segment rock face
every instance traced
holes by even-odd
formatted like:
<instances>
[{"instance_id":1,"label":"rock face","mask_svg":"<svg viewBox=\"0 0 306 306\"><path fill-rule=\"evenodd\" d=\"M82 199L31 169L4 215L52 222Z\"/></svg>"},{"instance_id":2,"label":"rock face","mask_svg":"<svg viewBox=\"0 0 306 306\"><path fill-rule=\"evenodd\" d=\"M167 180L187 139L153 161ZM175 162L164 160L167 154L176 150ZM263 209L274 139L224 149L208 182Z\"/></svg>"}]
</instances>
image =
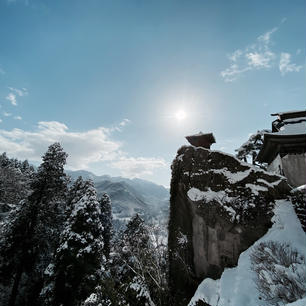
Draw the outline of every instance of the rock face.
<instances>
[{"instance_id":1,"label":"rock face","mask_svg":"<svg viewBox=\"0 0 306 306\"><path fill-rule=\"evenodd\" d=\"M304 185L291 191L292 197L291 197L294 208L298 218L299 218L300 222L305 233L306 231L306 185Z\"/></svg>"},{"instance_id":2,"label":"rock face","mask_svg":"<svg viewBox=\"0 0 306 306\"><path fill-rule=\"evenodd\" d=\"M169 268L170 288L173 299L172 305L186 305L201 281L207 277L219 279L225 267L237 266L238 256L264 234L271 225L272 211L275 199L282 198L288 194L289 188L284 178L264 171L242 162L230 155L221 152L208 150L201 147L185 146L180 148L172 166L169 230Z\"/></svg>"}]
</instances>

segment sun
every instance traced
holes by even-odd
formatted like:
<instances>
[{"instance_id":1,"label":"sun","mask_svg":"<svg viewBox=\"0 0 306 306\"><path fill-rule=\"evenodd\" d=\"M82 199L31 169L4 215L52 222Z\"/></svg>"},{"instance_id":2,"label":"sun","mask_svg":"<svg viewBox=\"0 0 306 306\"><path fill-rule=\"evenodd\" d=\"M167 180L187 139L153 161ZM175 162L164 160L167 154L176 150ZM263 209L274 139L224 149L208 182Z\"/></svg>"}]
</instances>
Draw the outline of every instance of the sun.
<instances>
[{"instance_id":1,"label":"sun","mask_svg":"<svg viewBox=\"0 0 306 306\"><path fill-rule=\"evenodd\" d=\"M178 121L182 121L182 120L186 119L187 115L185 111L183 110L179 110L175 113L175 117Z\"/></svg>"}]
</instances>

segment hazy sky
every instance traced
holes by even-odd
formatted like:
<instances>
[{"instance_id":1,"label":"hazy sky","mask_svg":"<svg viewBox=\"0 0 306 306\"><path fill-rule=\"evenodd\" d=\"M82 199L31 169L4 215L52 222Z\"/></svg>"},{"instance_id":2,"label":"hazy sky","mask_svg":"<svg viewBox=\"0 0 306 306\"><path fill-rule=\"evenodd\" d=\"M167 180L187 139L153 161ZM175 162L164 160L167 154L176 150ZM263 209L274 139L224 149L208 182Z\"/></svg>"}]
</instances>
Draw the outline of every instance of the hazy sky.
<instances>
[{"instance_id":1,"label":"hazy sky","mask_svg":"<svg viewBox=\"0 0 306 306\"><path fill-rule=\"evenodd\" d=\"M0 151L6 151L10 156L38 163L49 144L59 140L69 155L68 164L69 169L86 169L98 174L122 175L128 177L141 177L167 186L170 182L170 166L178 148L186 143L184 136L201 131L214 133L217 142L212 148L232 153L247 139L249 134L259 129L270 128L272 119L270 114L274 112L306 108L305 73L306 4L304 0L213 0L150 0L49 0L0 0Z\"/></svg>"}]
</instances>

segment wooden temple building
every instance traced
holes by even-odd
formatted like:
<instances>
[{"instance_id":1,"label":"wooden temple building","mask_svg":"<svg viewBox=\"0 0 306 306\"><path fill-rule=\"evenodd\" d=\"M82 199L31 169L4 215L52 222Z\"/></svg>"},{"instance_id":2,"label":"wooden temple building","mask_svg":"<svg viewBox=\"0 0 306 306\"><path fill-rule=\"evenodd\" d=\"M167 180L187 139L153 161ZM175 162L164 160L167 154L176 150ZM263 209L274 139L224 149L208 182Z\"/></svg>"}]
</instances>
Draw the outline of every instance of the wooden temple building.
<instances>
[{"instance_id":1,"label":"wooden temple building","mask_svg":"<svg viewBox=\"0 0 306 306\"><path fill-rule=\"evenodd\" d=\"M263 145L256 159L260 162L269 164L267 170L273 172L283 175L287 178L289 184L293 187L297 187L306 184L306 110L301 111L294 111L271 114L273 116L277 116L277 119L272 122L272 133L268 133L264 134L264 140Z\"/></svg>"},{"instance_id":2,"label":"wooden temple building","mask_svg":"<svg viewBox=\"0 0 306 306\"><path fill-rule=\"evenodd\" d=\"M186 136L187 141L192 145L198 147L203 147L209 149L210 149L211 145L216 142L214 135L211 133L207 133L205 134L201 132L198 132L200 133L194 135Z\"/></svg>"}]
</instances>

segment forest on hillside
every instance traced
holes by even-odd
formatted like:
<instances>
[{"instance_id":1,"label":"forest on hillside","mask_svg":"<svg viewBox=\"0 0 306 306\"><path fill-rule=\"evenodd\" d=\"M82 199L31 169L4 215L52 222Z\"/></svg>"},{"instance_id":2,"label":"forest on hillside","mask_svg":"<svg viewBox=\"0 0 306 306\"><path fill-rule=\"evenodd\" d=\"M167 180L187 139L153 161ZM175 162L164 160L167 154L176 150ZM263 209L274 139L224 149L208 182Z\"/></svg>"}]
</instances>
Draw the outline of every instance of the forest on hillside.
<instances>
[{"instance_id":1,"label":"forest on hillside","mask_svg":"<svg viewBox=\"0 0 306 306\"><path fill-rule=\"evenodd\" d=\"M0 293L1 305L62 305L66 306L131 305L168 305L167 264L167 248L160 236L158 227L145 224L142 218L137 214L130 219L124 230L116 231L112 225L112 213L110 197L105 193L98 199L93 182L80 177L72 183L64 171L67 155L58 142L48 148L37 171L25 161L21 162L15 159L10 159L3 153L0 158L1 174L1 201L13 208L7 217L2 220L0 258Z\"/></svg>"}]
</instances>

